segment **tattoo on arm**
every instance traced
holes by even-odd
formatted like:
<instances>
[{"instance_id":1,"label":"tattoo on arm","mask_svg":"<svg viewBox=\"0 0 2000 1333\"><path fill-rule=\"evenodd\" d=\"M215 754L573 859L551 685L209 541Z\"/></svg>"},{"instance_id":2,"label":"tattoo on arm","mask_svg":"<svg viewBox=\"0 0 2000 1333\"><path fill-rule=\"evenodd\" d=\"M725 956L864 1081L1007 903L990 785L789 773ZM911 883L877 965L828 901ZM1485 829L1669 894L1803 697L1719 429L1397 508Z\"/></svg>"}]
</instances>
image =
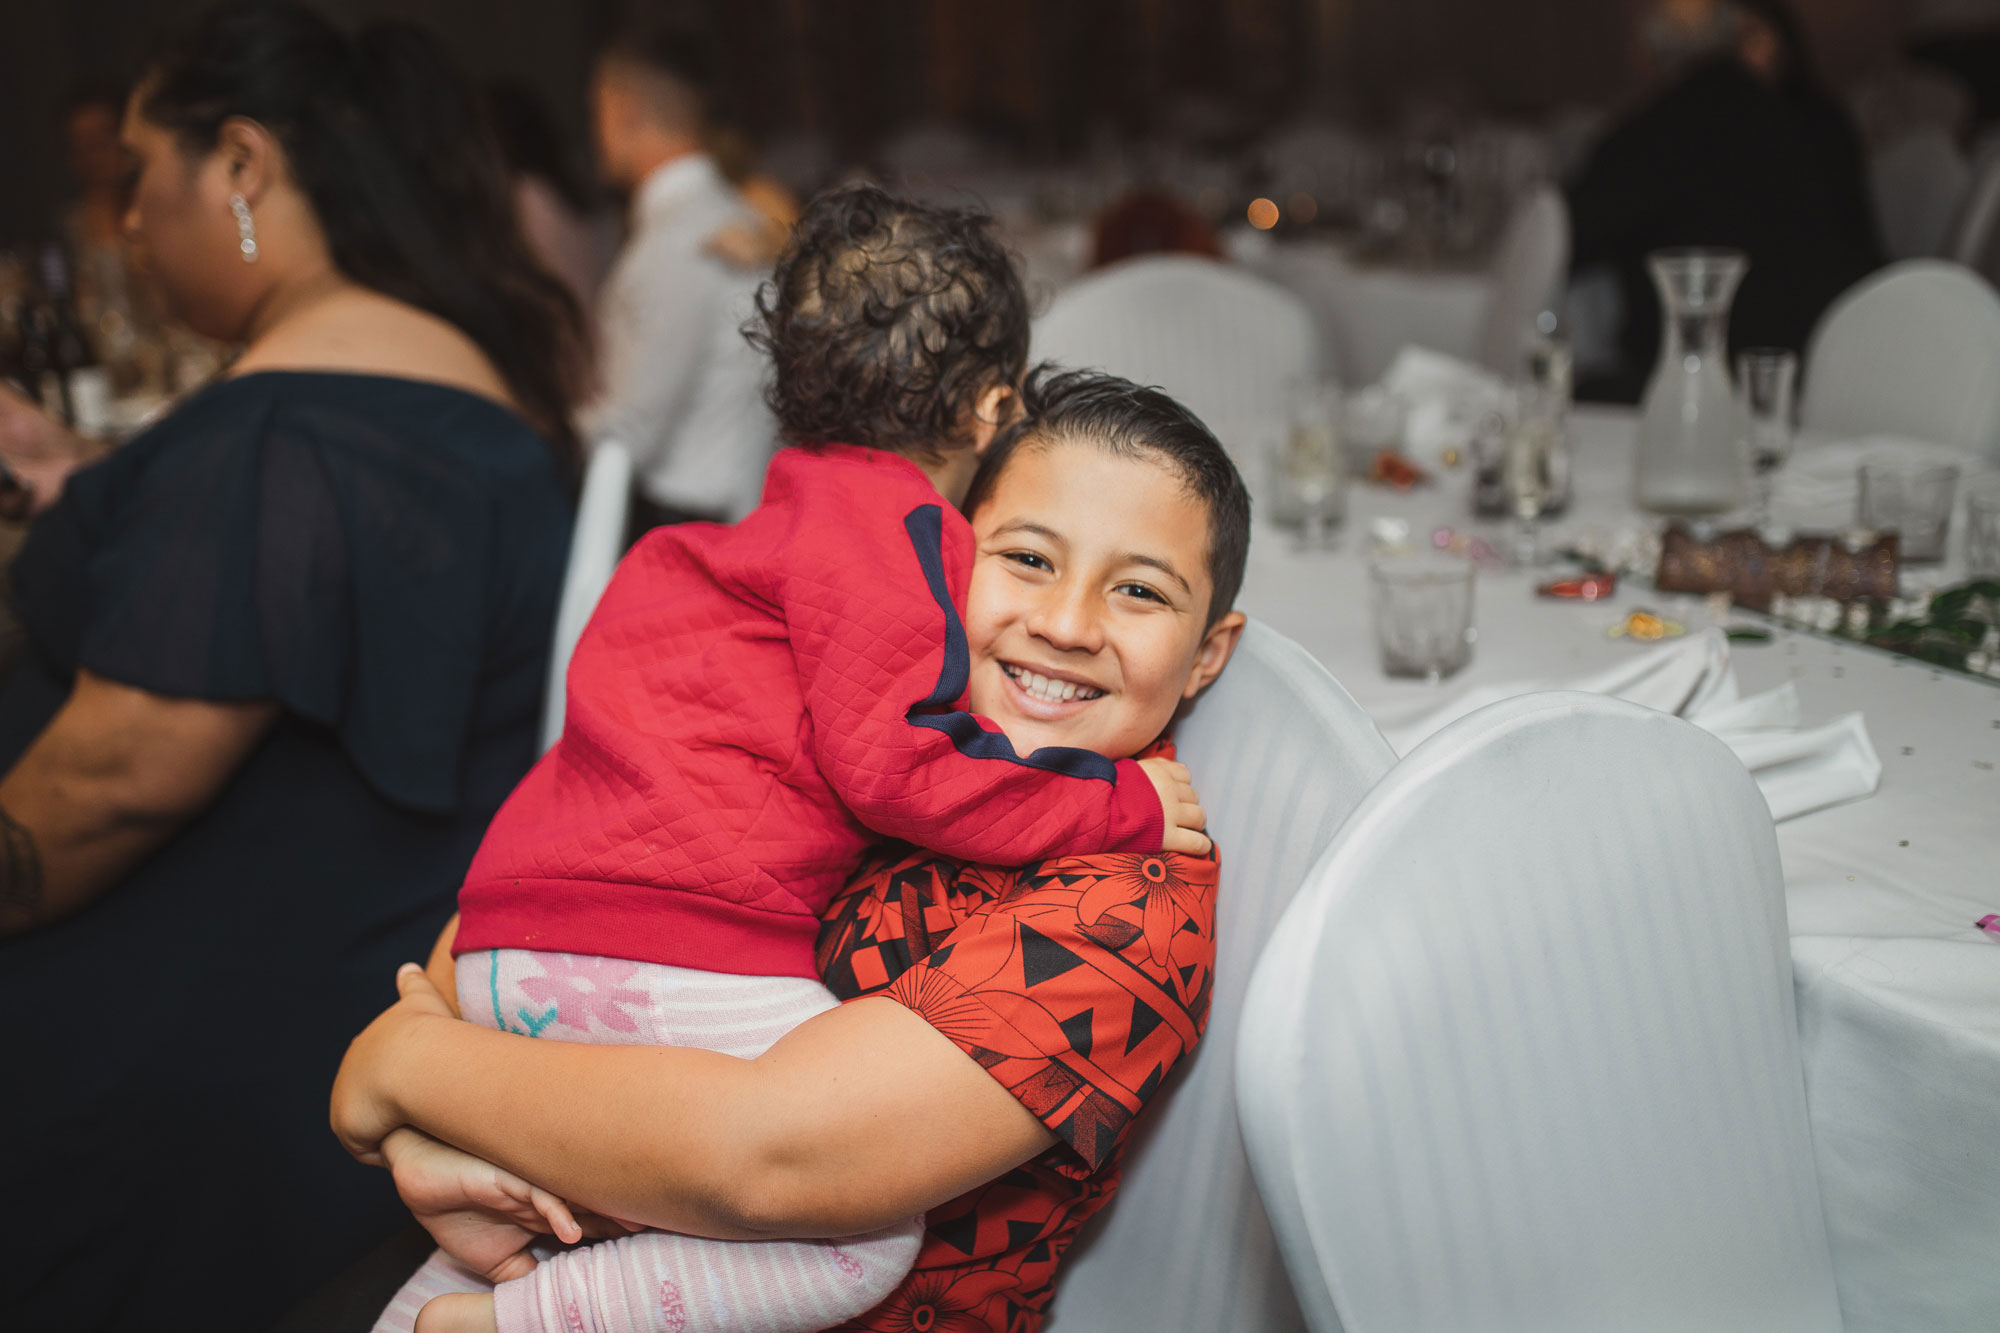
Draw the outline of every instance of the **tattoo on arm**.
<instances>
[{"instance_id":1,"label":"tattoo on arm","mask_svg":"<svg viewBox=\"0 0 2000 1333\"><path fill-rule=\"evenodd\" d=\"M0 807L0 932L25 929L38 923L44 906L44 883L40 855L31 833Z\"/></svg>"}]
</instances>

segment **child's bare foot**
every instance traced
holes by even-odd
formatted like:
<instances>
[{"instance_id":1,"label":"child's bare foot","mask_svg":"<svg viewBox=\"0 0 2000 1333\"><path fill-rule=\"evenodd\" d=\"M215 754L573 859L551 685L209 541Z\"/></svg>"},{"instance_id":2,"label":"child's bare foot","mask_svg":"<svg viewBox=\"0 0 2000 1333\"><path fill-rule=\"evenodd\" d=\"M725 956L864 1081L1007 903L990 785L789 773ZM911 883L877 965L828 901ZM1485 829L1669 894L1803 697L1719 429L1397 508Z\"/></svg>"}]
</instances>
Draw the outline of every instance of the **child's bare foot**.
<instances>
[{"instance_id":1,"label":"child's bare foot","mask_svg":"<svg viewBox=\"0 0 2000 1333\"><path fill-rule=\"evenodd\" d=\"M497 1333L494 1298L489 1294L453 1293L435 1297L424 1305L414 1325L414 1333Z\"/></svg>"}]
</instances>

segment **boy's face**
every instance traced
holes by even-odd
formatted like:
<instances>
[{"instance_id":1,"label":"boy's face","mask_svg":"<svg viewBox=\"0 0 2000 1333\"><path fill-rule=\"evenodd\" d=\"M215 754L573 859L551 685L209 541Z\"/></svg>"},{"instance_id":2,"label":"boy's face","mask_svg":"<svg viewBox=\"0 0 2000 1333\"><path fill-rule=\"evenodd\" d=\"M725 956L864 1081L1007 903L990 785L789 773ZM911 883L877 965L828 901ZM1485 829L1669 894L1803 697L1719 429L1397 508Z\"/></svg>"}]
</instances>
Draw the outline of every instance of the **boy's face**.
<instances>
[{"instance_id":1,"label":"boy's face","mask_svg":"<svg viewBox=\"0 0 2000 1333\"><path fill-rule=\"evenodd\" d=\"M971 657L971 710L996 722L1023 756L1046 745L1084 748L1115 758L1132 756L1165 730L1182 698L1190 698L1221 671L1245 621L1235 612L1206 627L1212 585L1207 565L1208 513L1174 474L1152 459L1119 457L1086 442L1031 443L1022 445L971 522L978 542L965 617Z\"/></svg>"}]
</instances>

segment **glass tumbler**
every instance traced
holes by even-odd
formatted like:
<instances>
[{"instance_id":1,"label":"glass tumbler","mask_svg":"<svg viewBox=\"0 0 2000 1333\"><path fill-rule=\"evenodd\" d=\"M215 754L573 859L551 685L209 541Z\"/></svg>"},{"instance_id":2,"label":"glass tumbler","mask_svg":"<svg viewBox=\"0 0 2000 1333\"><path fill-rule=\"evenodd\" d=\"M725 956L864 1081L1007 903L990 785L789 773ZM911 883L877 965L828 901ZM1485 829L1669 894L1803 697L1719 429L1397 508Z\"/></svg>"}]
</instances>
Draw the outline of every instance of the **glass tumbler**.
<instances>
[{"instance_id":1,"label":"glass tumbler","mask_svg":"<svg viewBox=\"0 0 2000 1333\"><path fill-rule=\"evenodd\" d=\"M1392 677L1424 679L1434 683L1456 673L1469 662L1474 635L1473 618L1474 564L1468 559L1430 552L1378 557L1370 565L1371 595L1375 628L1385 673Z\"/></svg>"},{"instance_id":2,"label":"glass tumbler","mask_svg":"<svg viewBox=\"0 0 2000 1333\"><path fill-rule=\"evenodd\" d=\"M1974 479L1967 484L1966 541L1967 576L1976 580L2000 580L2000 475L1988 474Z\"/></svg>"},{"instance_id":3,"label":"glass tumbler","mask_svg":"<svg viewBox=\"0 0 2000 1333\"><path fill-rule=\"evenodd\" d=\"M1895 531L1900 535L1899 552L1903 563L1934 563L1943 559L1958 472L1956 466L1907 463L1871 463L1860 466L1857 518L1860 527L1876 531Z\"/></svg>"},{"instance_id":4,"label":"glass tumbler","mask_svg":"<svg viewBox=\"0 0 2000 1333\"><path fill-rule=\"evenodd\" d=\"M1344 470L1340 444L1340 393L1337 385L1318 381L1302 381L1291 386L1287 437L1273 447L1270 459L1273 483L1273 515L1281 524L1298 526L1303 550L1327 547L1345 512Z\"/></svg>"}]
</instances>

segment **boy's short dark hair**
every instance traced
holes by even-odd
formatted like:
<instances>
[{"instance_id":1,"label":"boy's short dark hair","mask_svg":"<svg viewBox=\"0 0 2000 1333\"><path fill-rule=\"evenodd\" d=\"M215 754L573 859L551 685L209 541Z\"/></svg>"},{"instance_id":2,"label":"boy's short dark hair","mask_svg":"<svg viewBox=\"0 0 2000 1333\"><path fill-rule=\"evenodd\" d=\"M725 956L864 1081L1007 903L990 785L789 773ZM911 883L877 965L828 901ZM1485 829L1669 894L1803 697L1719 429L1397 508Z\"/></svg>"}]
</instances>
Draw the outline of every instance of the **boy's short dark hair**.
<instances>
[{"instance_id":1,"label":"boy's short dark hair","mask_svg":"<svg viewBox=\"0 0 2000 1333\"><path fill-rule=\"evenodd\" d=\"M870 185L824 191L809 203L773 276L757 293L757 315L745 333L775 364L766 398L788 443L839 442L934 459L965 445L968 415L985 389L1017 384L1027 363L1029 326L1026 297L1010 256L995 236L991 218L977 211L931 207L891 195Z\"/></svg>"},{"instance_id":2,"label":"boy's short dark hair","mask_svg":"<svg viewBox=\"0 0 2000 1333\"><path fill-rule=\"evenodd\" d=\"M1095 370L1066 371L1045 362L1031 373L1022 390L1022 415L988 447L962 508L969 517L990 497L1010 461L1021 448L1073 439L1085 441L1114 454L1160 462L1179 477L1187 493L1207 507L1209 530L1207 561L1213 590L1206 625L1212 626L1231 609L1242 584L1250 531L1250 498L1239 472L1219 442L1196 416L1164 392Z\"/></svg>"}]
</instances>

